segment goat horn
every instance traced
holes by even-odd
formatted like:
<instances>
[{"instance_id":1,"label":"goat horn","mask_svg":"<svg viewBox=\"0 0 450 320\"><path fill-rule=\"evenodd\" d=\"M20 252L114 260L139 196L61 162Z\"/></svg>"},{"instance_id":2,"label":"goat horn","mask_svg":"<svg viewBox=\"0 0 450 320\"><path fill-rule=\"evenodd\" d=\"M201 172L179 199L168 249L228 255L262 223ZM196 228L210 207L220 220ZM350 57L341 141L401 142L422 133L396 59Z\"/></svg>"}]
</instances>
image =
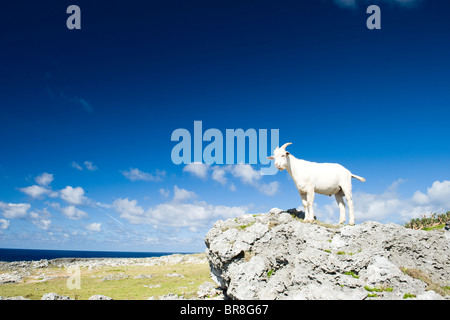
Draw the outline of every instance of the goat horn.
<instances>
[{"instance_id":1,"label":"goat horn","mask_svg":"<svg viewBox=\"0 0 450 320\"><path fill-rule=\"evenodd\" d=\"M286 143L279 149L286 149L287 146L293 144L291 143Z\"/></svg>"}]
</instances>

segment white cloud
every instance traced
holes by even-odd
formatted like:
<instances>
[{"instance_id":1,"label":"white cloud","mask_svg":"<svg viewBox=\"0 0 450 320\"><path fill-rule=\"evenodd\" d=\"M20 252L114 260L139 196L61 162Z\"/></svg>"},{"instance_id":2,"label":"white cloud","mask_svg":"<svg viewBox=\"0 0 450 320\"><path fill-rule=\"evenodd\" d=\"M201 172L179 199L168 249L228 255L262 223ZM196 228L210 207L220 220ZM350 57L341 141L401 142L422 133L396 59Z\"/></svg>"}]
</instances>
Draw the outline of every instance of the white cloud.
<instances>
[{"instance_id":1,"label":"white cloud","mask_svg":"<svg viewBox=\"0 0 450 320\"><path fill-rule=\"evenodd\" d=\"M65 207L60 209L63 215L72 220L80 220L81 218L88 217L88 214L72 205L71 206Z\"/></svg>"},{"instance_id":2,"label":"white cloud","mask_svg":"<svg viewBox=\"0 0 450 320\"><path fill-rule=\"evenodd\" d=\"M225 177L226 173L226 170L222 167L218 166L214 166L213 168L212 166L212 179L218 182L223 185L226 185L228 181L229 180Z\"/></svg>"},{"instance_id":3,"label":"white cloud","mask_svg":"<svg viewBox=\"0 0 450 320\"><path fill-rule=\"evenodd\" d=\"M197 177L202 178L200 179L205 179L207 178L207 174L210 166L208 164L196 162L192 162L194 163L187 164L183 169L184 172L188 172L192 174Z\"/></svg>"},{"instance_id":4,"label":"white cloud","mask_svg":"<svg viewBox=\"0 0 450 320\"><path fill-rule=\"evenodd\" d=\"M275 195L278 191L279 187L279 183L275 181L268 184L261 183L260 181L263 176L260 171L256 171L251 165L247 164L239 164L237 165L230 165L227 167L234 177L236 177L240 179L242 183L250 185L256 188L261 193L266 195L271 196Z\"/></svg>"},{"instance_id":5,"label":"white cloud","mask_svg":"<svg viewBox=\"0 0 450 320\"><path fill-rule=\"evenodd\" d=\"M38 185L34 185L27 187L23 188L19 188L19 192L20 191L32 197L33 198L42 198L43 195L51 193L50 192L50 190L42 186Z\"/></svg>"},{"instance_id":6,"label":"white cloud","mask_svg":"<svg viewBox=\"0 0 450 320\"><path fill-rule=\"evenodd\" d=\"M70 186L65 186L67 187L61 190L60 191L60 198L64 200L70 204L74 205L78 205L85 204L87 200L87 199L84 195L85 191L80 187L78 187L74 188Z\"/></svg>"},{"instance_id":7,"label":"white cloud","mask_svg":"<svg viewBox=\"0 0 450 320\"><path fill-rule=\"evenodd\" d=\"M83 163L85 168L90 171L94 171L98 170L98 167L93 164L93 162L89 161L84 161L84 163ZM83 171L84 169L81 165L74 161L73 160L71 165L73 169L74 168L80 171Z\"/></svg>"},{"instance_id":8,"label":"white cloud","mask_svg":"<svg viewBox=\"0 0 450 320\"><path fill-rule=\"evenodd\" d=\"M374 194L362 192L354 192L353 199L355 210L355 219L359 222L370 220L385 222L405 223L413 218L417 218L425 214L429 215L432 213L442 213L450 210L450 181L436 181L428 188L426 193L417 190L411 197L402 198L397 190L400 184L406 182L400 179L395 181L381 194ZM330 222L337 222L339 218L339 211L336 202L315 208L315 214L320 220L324 220ZM347 219L348 221L348 208L346 208Z\"/></svg>"},{"instance_id":9,"label":"white cloud","mask_svg":"<svg viewBox=\"0 0 450 320\"><path fill-rule=\"evenodd\" d=\"M194 192L179 188L175 185L174 188L174 194L173 201L176 202L181 202L193 199L197 197L197 196Z\"/></svg>"},{"instance_id":10,"label":"white cloud","mask_svg":"<svg viewBox=\"0 0 450 320\"><path fill-rule=\"evenodd\" d=\"M35 210L30 212L30 216L32 219L32 223L36 225L39 228L43 230L47 230L49 229L52 222L50 219L47 219L52 215L48 212L47 208L42 209L44 210Z\"/></svg>"},{"instance_id":11,"label":"white cloud","mask_svg":"<svg viewBox=\"0 0 450 320\"><path fill-rule=\"evenodd\" d=\"M144 240L144 241L150 244L159 244L160 242L158 238L151 238L149 237Z\"/></svg>"},{"instance_id":12,"label":"white cloud","mask_svg":"<svg viewBox=\"0 0 450 320\"><path fill-rule=\"evenodd\" d=\"M101 223L93 223L86 226L86 228L87 230L96 232L100 232L101 230Z\"/></svg>"},{"instance_id":13,"label":"white cloud","mask_svg":"<svg viewBox=\"0 0 450 320\"><path fill-rule=\"evenodd\" d=\"M131 168L127 171L120 171L124 176L126 178L131 181L156 181L154 182L162 181L162 178L166 176L166 171L156 170L155 174L151 174L146 172L144 172L136 168Z\"/></svg>"},{"instance_id":14,"label":"white cloud","mask_svg":"<svg viewBox=\"0 0 450 320\"><path fill-rule=\"evenodd\" d=\"M141 220L144 215L144 209L141 207L137 205L137 200L131 200L131 202L128 198L122 199L120 198L116 200L113 203L112 207L119 213L120 213L120 217L125 219L129 221L130 223L134 224L138 224L142 221Z\"/></svg>"},{"instance_id":15,"label":"white cloud","mask_svg":"<svg viewBox=\"0 0 450 320\"><path fill-rule=\"evenodd\" d=\"M168 198L170 195L170 191L168 189L160 188L159 191L160 194L166 198Z\"/></svg>"},{"instance_id":16,"label":"white cloud","mask_svg":"<svg viewBox=\"0 0 450 320\"><path fill-rule=\"evenodd\" d=\"M73 161L71 165L72 167L73 168L74 168L80 171L83 171L83 169L77 162Z\"/></svg>"},{"instance_id":17,"label":"white cloud","mask_svg":"<svg viewBox=\"0 0 450 320\"><path fill-rule=\"evenodd\" d=\"M98 170L98 167L94 165L93 164L93 163L89 161L85 161L84 164L87 170L91 171L95 171Z\"/></svg>"},{"instance_id":18,"label":"white cloud","mask_svg":"<svg viewBox=\"0 0 450 320\"><path fill-rule=\"evenodd\" d=\"M235 178L240 180L244 184L249 185L255 188L264 195L272 196L278 192L279 186L279 182L272 182L268 184L260 183L263 176L260 171L256 170L249 164L241 164L221 166L212 166L202 163L190 163L183 168L183 171L191 173L193 175L202 179L207 179L209 171L211 174L211 178L223 185L228 185L231 191L236 191L236 187L234 183L229 181L226 175L229 173Z\"/></svg>"},{"instance_id":19,"label":"white cloud","mask_svg":"<svg viewBox=\"0 0 450 320\"><path fill-rule=\"evenodd\" d=\"M45 172L40 175L36 177L35 177L34 181L38 184L27 187L17 189L19 190L19 191L24 193L33 198L41 199L44 195L47 195L51 197L55 197L58 195L57 192L52 191L50 186L49 188L50 183L54 180L53 174L50 174Z\"/></svg>"},{"instance_id":20,"label":"white cloud","mask_svg":"<svg viewBox=\"0 0 450 320\"><path fill-rule=\"evenodd\" d=\"M35 210L30 212L30 217L33 219L47 218L51 216L51 214L49 213L47 208L42 209L44 210Z\"/></svg>"},{"instance_id":21,"label":"white cloud","mask_svg":"<svg viewBox=\"0 0 450 320\"><path fill-rule=\"evenodd\" d=\"M50 219L42 219L38 220L33 220L32 223L36 225L39 228L43 230L47 230L49 229L52 222Z\"/></svg>"},{"instance_id":22,"label":"white cloud","mask_svg":"<svg viewBox=\"0 0 450 320\"><path fill-rule=\"evenodd\" d=\"M252 166L249 164L238 164L236 165L230 165L228 168L234 177L236 177L240 179L242 183L251 185L255 185L262 177L261 173L258 171L254 170Z\"/></svg>"},{"instance_id":23,"label":"white cloud","mask_svg":"<svg viewBox=\"0 0 450 320\"><path fill-rule=\"evenodd\" d=\"M430 188L427 188L427 193L425 194L420 191L416 191L414 195L413 194L413 199L417 204L422 205L429 205L431 204L435 206L439 206L444 207L450 209L450 181L446 181L439 182L441 181L435 181Z\"/></svg>"},{"instance_id":24,"label":"white cloud","mask_svg":"<svg viewBox=\"0 0 450 320\"><path fill-rule=\"evenodd\" d=\"M24 218L27 216L27 212L31 207L31 205L26 203L19 203L17 204L0 202L0 210L3 210L3 213L2 213L5 218L12 219L17 219Z\"/></svg>"},{"instance_id":25,"label":"white cloud","mask_svg":"<svg viewBox=\"0 0 450 320\"><path fill-rule=\"evenodd\" d=\"M158 226L179 227L186 227L191 230L196 230L201 227L205 227L211 224L218 219L225 219L242 215L248 212L248 208L244 206L237 207L219 206L209 204L203 201L197 201L193 203L186 203L185 201L193 199L196 195L194 192L179 188L175 185L174 190L174 196L172 201L160 204L145 210L137 204L137 200L121 199L117 199L113 204L113 208L120 213L120 217L125 219L132 224L149 224Z\"/></svg>"},{"instance_id":26,"label":"white cloud","mask_svg":"<svg viewBox=\"0 0 450 320\"><path fill-rule=\"evenodd\" d=\"M38 185L43 186L49 186L49 185L54 179L53 174L50 174L45 172L35 178L35 181Z\"/></svg>"},{"instance_id":27,"label":"white cloud","mask_svg":"<svg viewBox=\"0 0 450 320\"><path fill-rule=\"evenodd\" d=\"M264 194L270 196L272 196L278 192L279 188L279 182L275 181L268 184L261 184L259 187L259 191Z\"/></svg>"},{"instance_id":28,"label":"white cloud","mask_svg":"<svg viewBox=\"0 0 450 320\"><path fill-rule=\"evenodd\" d=\"M145 222L147 223L175 227L185 227L192 228L205 227L209 224L219 219L225 219L246 214L248 208L243 206L238 207L218 206L212 205L202 201L194 203L164 203L149 209L145 212Z\"/></svg>"},{"instance_id":29,"label":"white cloud","mask_svg":"<svg viewBox=\"0 0 450 320\"><path fill-rule=\"evenodd\" d=\"M10 223L10 221L5 219L0 219L0 230L5 230L9 227Z\"/></svg>"}]
</instances>

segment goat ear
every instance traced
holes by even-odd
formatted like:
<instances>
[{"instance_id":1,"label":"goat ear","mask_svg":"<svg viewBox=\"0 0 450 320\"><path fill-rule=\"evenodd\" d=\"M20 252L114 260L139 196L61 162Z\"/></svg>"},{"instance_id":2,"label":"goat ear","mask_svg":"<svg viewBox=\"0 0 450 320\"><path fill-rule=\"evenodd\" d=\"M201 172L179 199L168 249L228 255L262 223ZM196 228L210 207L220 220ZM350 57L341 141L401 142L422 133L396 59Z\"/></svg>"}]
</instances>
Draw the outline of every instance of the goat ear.
<instances>
[{"instance_id":1,"label":"goat ear","mask_svg":"<svg viewBox=\"0 0 450 320\"><path fill-rule=\"evenodd\" d=\"M267 158L267 159L272 160L274 160L274 157L272 156L268 157Z\"/></svg>"}]
</instances>

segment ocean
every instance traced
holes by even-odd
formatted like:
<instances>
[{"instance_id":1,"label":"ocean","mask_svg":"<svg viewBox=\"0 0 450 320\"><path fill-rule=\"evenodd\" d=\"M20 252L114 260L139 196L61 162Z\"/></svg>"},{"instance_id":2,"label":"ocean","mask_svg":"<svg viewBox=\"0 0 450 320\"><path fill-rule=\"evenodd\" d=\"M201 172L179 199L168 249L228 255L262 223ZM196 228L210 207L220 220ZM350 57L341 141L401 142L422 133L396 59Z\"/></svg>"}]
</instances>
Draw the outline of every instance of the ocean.
<instances>
[{"instance_id":1,"label":"ocean","mask_svg":"<svg viewBox=\"0 0 450 320\"><path fill-rule=\"evenodd\" d=\"M67 258L139 258L158 257L182 252L127 252L105 251L87 251L65 250L51 250L29 249L10 249L0 248L0 261L26 261L46 259ZM185 255L190 253L181 253Z\"/></svg>"}]
</instances>

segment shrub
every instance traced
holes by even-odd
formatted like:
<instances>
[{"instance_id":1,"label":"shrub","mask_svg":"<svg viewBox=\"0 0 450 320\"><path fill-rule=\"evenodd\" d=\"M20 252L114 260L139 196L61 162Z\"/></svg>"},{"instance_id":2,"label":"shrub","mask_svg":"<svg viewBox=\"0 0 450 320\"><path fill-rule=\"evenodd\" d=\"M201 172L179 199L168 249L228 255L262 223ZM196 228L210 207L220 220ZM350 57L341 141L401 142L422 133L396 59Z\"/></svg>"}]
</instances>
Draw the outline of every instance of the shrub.
<instances>
[{"instance_id":1,"label":"shrub","mask_svg":"<svg viewBox=\"0 0 450 320\"><path fill-rule=\"evenodd\" d=\"M428 217L424 214L421 218L412 219L407 223L405 225L406 228L410 228L416 230L422 230L420 229L429 230L444 227L445 223L450 220L450 210L449 212L440 214L432 213L430 217Z\"/></svg>"}]
</instances>

